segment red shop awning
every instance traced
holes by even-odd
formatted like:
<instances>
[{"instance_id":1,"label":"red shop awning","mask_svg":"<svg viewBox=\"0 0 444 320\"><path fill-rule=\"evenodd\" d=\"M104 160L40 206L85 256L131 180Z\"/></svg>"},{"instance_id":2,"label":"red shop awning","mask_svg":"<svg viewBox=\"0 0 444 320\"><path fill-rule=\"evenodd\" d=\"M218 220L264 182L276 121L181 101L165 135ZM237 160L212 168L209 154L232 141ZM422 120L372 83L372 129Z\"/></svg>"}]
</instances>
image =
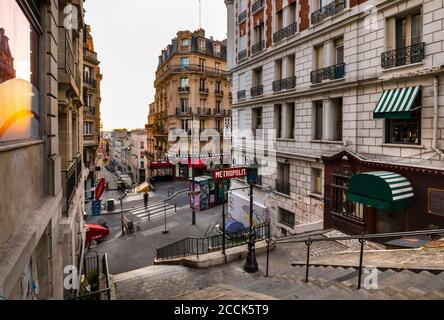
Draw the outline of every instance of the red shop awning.
<instances>
[{"instance_id":1,"label":"red shop awning","mask_svg":"<svg viewBox=\"0 0 444 320\"><path fill-rule=\"evenodd\" d=\"M200 159L189 159L188 162L188 166L193 168L196 169L205 169L206 167L205 163Z\"/></svg>"}]
</instances>

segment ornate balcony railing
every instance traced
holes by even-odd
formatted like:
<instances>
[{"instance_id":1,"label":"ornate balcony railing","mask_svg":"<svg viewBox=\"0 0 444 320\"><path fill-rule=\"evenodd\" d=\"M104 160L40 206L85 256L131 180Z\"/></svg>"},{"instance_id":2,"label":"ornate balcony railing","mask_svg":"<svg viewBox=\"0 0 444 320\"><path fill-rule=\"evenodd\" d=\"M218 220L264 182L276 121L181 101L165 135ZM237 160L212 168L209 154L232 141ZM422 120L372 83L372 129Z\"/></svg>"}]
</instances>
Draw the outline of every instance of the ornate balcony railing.
<instances>
[{"instance_id":1,"label":"ornate balcony railing","mask_svg":"<svg viewBox=\"0 0 444 320\"><path fill-rule=\"evenodd\" d=\"M247 10L243 11L240 15L239 13L238 19L238 22L239 24L246 20L247 18Z\"/></svg>"},{"instance_id":2,"label":"ornate balcony railing","mask_svg":"<svg viewBox=\"0 0 444 320\"><path fill-rule=\"evenodd\" d=\"M333 16L343 11L346 7L346 0L337 0L333 2L312 13L311 18L312 24L317 24L321 22L326 18L330 16Z\"/></svg>"},{"instance_id":3,"label":"ornate balcony railing","mask_svg":"<svg viewBox=\"0 0 444 320\"><path fill-rule=\"evenodd\" d=\"M297 22L295 22L273 34L273 39L274 43L277 43L281 41L285 38L289 37L297 33Z\"/></svg>"},{"instance_id":4,"label":"ornate balcony railing","mask_svg":"<svg viewBox=\"0 0 444 320\"><path fill-rule=\"evenodd\" d=\"M187 65L170 65L165 67L161 70L156 73L156 84L167 78L170 74L187 73L195 73L193 72L204 74L202 75L221 77L226 77L227 71L216 68L207 67L196 64L189 64Z\"/></svg>"},{"instance_id":5,"label":"ornate balcony railing","mask_svg":"<svg viewBox=\"0 0 444 320\"><path fill-rule=\"evenodd\" d=\"M246 90L240 90L242 91L238 91L237 94L237 98L238 100L242 100L246 98Z\"/></svg>"},{"instance_id":6,"label":"ornate balcony railing","mask_svg":"<svg viewBox=\"0 0 444 320\"><path fill-rule=\"evenodd\" d=\"M258 53L265 49L265 40L263 40L257 43L252 46L252 53L253 55Z\"/></svg>"},{"instance_id":7,"label":"ornate balcony railing","mask_svg":"<svg viewBox=\"0 0 444 320\"><path fill-rule=\"evenodd\" d=\"M191 108L189 107L177 107L176 110L176 116L190 116L191 114Z\"/></svg>"},{"instance_id":8,"label":"ornate balcony railing","mask_svg":"<svg viewBox=\"0 0 444 320\"><path fill-rule=\"evenodd\" d=\"M199 93L202 94L208 95L209 94L209 90L208 88L204 88L200 87L199 89Z\"/></svg>"},{"instance_id":9,"label":"ornate balcony railing","mask_svg":"<svg viewBox=\"0 0 444 320\"><path fill-rule=\"evenodd\" d=\"M216 117L225 117L227 114L227 110L223 109L219 109L215 108L213 112L213 115Z\"/></svg>"},{"instance_id":10,"label":"ornate balcony railing","mask_svg":"<svg viewBox=\"0 0 444 320\"><path fill-rule=\"evenodd\" d=\"M197 107L197 111L196 115L199 116L207 116L207 117L212 115L211 109L209 108L203 108L199 107L198 109Z\"/></svg>"},{"instance_id":11,"label":"ornate balcony railing","mask_svg":"<svg viewBox=\"0 0 444 320\"><path fill-rule=\"evenodd\" d=\"M190 91L190 87L184 87L180 86L179 88L178 86L178 92L181 93L189 93Z\"/></svg>"},{"instance_id":12,"label":"ornate balcony railing","mask_svg":"<svg viewBox=\"0 0 444 320\"><path fill-rule=\"evenodd\" d=\"M264 7L265 1L266 0L259 0L255 2L252 5L252 14L254 14L258 11Z\"/></svg>"},{"instance_id":13,"label":"ornate balcony railing","mask_svg":"<svg viewBox=\"0 0 444 320\"><path fill-rule=\"evenodd\" d=\"M223 96L224 95L224 91L219 89L215 89L215 95L219 96Z\"/></svg>"},{"instance_id":14,"label":"ornate balcony railing","mask_svg":"<svg viewBox=\"0 0 444 320\"><path fill-rule=\"evenodd\" d=\"M85 76L83 83L84 81L84 85L94 87L98 86L97 85L97 80L90 78L86 78Z\"/></svg>"},{"instance_id":15,"label":"ornate balcony railing","mask_svg":"<svg viewBox=\"0 0 444 320\"><path fill-rule=\"evenodd\" d=\"M273 84L273 90L274 92L278 92L283 90L285 89L287 90L292 89L296 87L296 77L294 76L288 78L274 81Z\"/></svg>"},{"instance_id":16,"label":"ornate balcony railing","mask_svg":"<svg viewBox=\"0 0 444 320\"><path fill-rule=\"evenodd\" d=\"M251 95L251 97L261 96L263 93L263 85L258 85L260 86L252 87L250 91Z\"/></svg>"},{"instance_id":17,"label":"ornate balcony railing","mask_svg":"<svg viewBox=\"0 0 444 320\"><path fill-rule=\"evenodd\" d=\"M321 69L317 70L311 72L311 83L314 84L320 83L324 80L331 80L344 78L345 74L345 64L343 63L341 64L340 64Z\"/></svg>"},{"instance_id":18,"label":"ornate balcony railing","mask_svg":"<svg viewBox=\"0 0 444 320\"><path fill-rule=\"evenodd\" d=\"M413 45L386 52L383 53L381 57L381 64L382 68L387 69L399 66L407 65L424 61L425 55L425 43L421 42Z\"/></svg>"},{"instance_id":19,"label":"ornate balcony railing","mask_svg":"<svg viewBox=\"0 0 444 320\"><path fill-rule=\"evenodd\" d=\"M239 62L245 60L247 57L247 49L244 50L238 53L238 60Z\"/></svg>"},{"instance_id":20,"label":"ornate balcony railing","mask_svg":"<svg viewBox=\"0 0 444 320\"><path fill-rule=\"evenodd\" d=\"M64 179L63 188L65 201L63 211L66 213L71 205L78 185L82 180L82 160L80 155L74 158L68 170L62 172L62 176Z\"/></svg>"}]
</instances>

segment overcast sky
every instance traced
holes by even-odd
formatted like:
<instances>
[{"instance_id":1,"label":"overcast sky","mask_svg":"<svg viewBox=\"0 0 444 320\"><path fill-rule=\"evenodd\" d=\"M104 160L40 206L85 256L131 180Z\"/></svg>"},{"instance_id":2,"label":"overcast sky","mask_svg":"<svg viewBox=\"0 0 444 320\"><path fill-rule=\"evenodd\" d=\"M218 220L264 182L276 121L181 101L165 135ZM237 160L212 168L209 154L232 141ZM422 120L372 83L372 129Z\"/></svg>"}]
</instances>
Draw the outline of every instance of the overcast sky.
<instances>
[{"instance_id":1,"label":"overcast sky","mask_svg":"<svg viewBox=\"0 0 444 320\"><path fill-rule=\"evenodd\" d=\"M193 31L199 27L199 0L85 0L86 23L91 25L95 48L101 63L100 67L104 77L101 87L101 113L104 130L111 130L117 128L125 128L130 129L143 128L147 121L149 103L153 102L155 91L153 86L160 51L167 46L179 30L188 30ZM213 36L218 40L226 39L226 8L223 0L202 0L202 26L206 31L207 37Z\"/></svg>"}]
</instances>

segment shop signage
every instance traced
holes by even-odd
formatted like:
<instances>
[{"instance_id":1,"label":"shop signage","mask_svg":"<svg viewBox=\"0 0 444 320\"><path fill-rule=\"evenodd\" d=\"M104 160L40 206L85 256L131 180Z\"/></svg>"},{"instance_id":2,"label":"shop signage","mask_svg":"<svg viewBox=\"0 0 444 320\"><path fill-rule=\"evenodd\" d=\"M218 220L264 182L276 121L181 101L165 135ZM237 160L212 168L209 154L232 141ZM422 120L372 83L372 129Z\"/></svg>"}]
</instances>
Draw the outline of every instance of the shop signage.
<instances>
[{"instance_id":1,"label":"shop signage","mask_svg":"<svg viewBox=\"0 0 444 320\"><path fill-rule=\"evenodd\" d=\"M105 180L103 177L98 184L96 188L95 195L95 200L98 201L99 201L103 194L105 190Z\"/></svg>"},{"instance_id":2,"label":"shop signage","mask_svg":"<svg viewBox=\"0 0 444 320\"><path fill-rule=\"evenodd\" d=\"M228 169L220 170L215 170L214 173L214 178L215 180L228 179L242 178L247 176L247 168L232 168Z\"/></svg>"}]
</instances>

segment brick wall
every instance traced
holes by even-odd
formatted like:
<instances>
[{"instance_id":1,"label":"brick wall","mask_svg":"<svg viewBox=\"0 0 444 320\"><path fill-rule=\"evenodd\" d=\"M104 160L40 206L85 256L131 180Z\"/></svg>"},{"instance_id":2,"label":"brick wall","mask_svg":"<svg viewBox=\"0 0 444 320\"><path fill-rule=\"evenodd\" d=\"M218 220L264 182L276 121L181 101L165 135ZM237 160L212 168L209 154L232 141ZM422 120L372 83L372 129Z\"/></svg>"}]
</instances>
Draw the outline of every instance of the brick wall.
<instances>
[{"instance_id":1,"label":"brick wall","mask_svg":"<svg viewBox=\"0 0 444 320\"><path fill-rule=\"evenodd\" d=\"M273 43L272 38L273 40L272 34L273 36L273 9L272 0L267 0L266 3L266 14L267 18L266 25L266 46L267 48L271 47Z\"/></svg>"},{"instance_id":2,"label":"brick wall","mask_svg":"<svg viewBox=\"0 0 444 320\"><path fill-rule=\"evenodd\" d=\"M300 32L307 30L309 26L309 17L310 11L309 4L309 0L301 0L300 3Z\"/></svg>"}]
</instances>

